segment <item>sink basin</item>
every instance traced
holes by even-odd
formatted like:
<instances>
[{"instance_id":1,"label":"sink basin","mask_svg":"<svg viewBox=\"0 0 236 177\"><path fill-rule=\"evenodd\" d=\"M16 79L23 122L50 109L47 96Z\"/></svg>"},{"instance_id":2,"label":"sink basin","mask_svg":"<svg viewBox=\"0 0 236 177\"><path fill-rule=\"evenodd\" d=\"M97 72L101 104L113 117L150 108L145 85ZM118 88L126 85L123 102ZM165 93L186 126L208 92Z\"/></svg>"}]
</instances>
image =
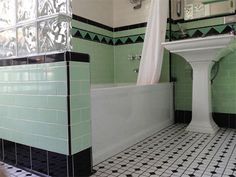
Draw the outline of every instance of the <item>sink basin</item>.
<instances>
[{"instance_id":1,"label":"sink basin","mask_svg":"<svg viewBox=\"0 0 236 177\"><path fill-rule=\"evenodd\" d=\"M220 35L201 38L187 39L183 40L168 42L162 43L162 45L172 53L178 54L179 55L185 58L188 62L201 61L207 60L210 61L216 61L216 57L220 49L227 47L227 46L233 38L234 40L234 35L228 34L224 35Z\"/></svg>"},{"instance_id":2,"label":"sink basin","mask_svg":"<svg viewBox=\"0 0 236 177\"><path fill-rule=\"evenodd\" d=\"M193 81L192 104L192 122L188 125L187 130L190 131L206 133L213 133L217 132L219 128L214 121L212 117L211 91L211 85L210 80L212 67L216 61L217 56L220 49L224 48L234 39L234 35L226 35L220 35L202 38L189 39L185 40L175 41L162 43L162 45L172 53L178 54L184 58L188 62L189 62L193 69Z\"/></svg>"}]
</instances>

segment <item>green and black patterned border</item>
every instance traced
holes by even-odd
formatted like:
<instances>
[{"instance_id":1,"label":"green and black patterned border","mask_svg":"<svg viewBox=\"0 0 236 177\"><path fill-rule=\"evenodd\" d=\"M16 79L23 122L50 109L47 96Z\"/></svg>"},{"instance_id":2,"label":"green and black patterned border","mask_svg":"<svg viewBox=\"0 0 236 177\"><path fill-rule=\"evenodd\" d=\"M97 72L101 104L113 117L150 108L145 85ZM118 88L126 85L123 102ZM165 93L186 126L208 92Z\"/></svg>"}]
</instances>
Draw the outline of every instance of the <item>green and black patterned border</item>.
<instances>
[{"instance_id":1,"label":"green and black patterned border","mask_svg":"<svg viewBox=\"0 0 236 177\"><path fill-rule=\"evenodd\" d=\"M110 45L122 45L129 44L140 43L144 42L144 38L145 34L140 34L128 36L122 37L114 38L100 34L88 31L81 29L72 27L72 35L74 38L78 38L91 41L105 44Z\"/></svg>"},{"instance_id":2,"label":"green and black patterned border","mask_svg":"<svg viewBox=\"0 0 236 177\"><path fill-rule=\"evenodd\" d=\"M205 37L207 36L218 35L230 33L232 30L232 26L228 24L223 24L221 25L211 26L199 28L190 29L186 30L187 34L188 34L188 38ZM181 33L178 31L174 32L172 32L172 39L177 40L181 39Z\"/></svg>"},{"instance_id":3,"label":"green and black patterned border","mask_svg":"<svg viewBox=\"0 0 236 177\"><path fill-rule=\"evenodd\" d=\"M82 29L74 27L72 29L72 37L95 42L114 46L131 44L142 43L144 42L145 33L140 34L118 37L115 38L108 36L96 33ZM186 30L186 31L188 35L187 39L188 38L204 37L208 36L224 34L230 33L232 30L232 25L226 24L221 24L223 25L208 26L206 27L194 28ZM92 25L106 30L115 32L120 31L134 29L146 27L144 23L138 24L122 27L116 28L112 28L96 22L80 17L76 16L76 18L74 17L73 19L78 21ZM171 39L173 40L177 40L182 39L181 37L181 33L178 31L172 31L172 34ZM168 40L169 38L169 31L167 31L166 39Z\"/></svg>"}]
</instances>

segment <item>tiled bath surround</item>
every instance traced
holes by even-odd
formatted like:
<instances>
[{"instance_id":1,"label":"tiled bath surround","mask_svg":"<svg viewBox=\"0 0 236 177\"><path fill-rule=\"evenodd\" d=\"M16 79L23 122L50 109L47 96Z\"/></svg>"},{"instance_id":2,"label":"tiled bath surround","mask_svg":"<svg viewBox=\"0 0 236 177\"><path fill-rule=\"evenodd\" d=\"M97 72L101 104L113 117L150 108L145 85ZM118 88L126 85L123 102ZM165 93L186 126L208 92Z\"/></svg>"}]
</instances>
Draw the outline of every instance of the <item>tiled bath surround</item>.
<instances>
[{"instance_id":1,"label":"tiled bath surround","mask_svg":"<svg viewBox=\"0 0 236 177\"><path fill-rule=\"evenodd\" d=\"M90 99L90 82L89 59L88 55L84 54L67 52L52 55L40 56L25 58L2 60L0 62L0 66L1 99L0 103L1 107L0 133L1 137L0 159L8 163L19 166L48 175L59 176L59 172L64 176L79 176L91 173L91 144ZM58 171L58 167L62 167L60 171Z\"/></svg>"},{"instance_id":2,"label":"tiled bath surround","mask_svg":"<svg viewBox=\"0 0 236 177\"><path fill-rule=\"evenodd\" d=\"M132 70L139 68L139 61L137 60L132 61L128 60L128 55L141 55L143 45L146 23L142 23L120 27L114 28L79 16L73 15L72 26L73 26L72 33L73 38L72 41L73 47L73 51L81 52L85 53L89 53L91 60L91 80L92 84L111 83L132 83L136 82L137 78L137 74ZM163 67L163 71L161 77L161 81L165 82L169 80L169 56L168 52L165 52ZM169 37L167 32L167 40Z\"/></svg>"}]
</instances>

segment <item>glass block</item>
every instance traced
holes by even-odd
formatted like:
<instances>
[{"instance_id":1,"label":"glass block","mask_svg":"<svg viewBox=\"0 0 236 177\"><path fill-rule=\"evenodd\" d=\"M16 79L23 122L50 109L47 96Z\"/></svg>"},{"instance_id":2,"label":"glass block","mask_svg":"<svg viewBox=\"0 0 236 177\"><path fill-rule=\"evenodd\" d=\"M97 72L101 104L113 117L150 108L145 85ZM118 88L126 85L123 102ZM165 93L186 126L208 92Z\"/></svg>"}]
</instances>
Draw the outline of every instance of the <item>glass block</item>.
<instances>
[{"instance_id":1,"label":"glass block","mask_svg":"<svg viewBox=\"0 0 236 177\"><path fill-rule=\"evenodd\" d=\"M36 0L17 0L17 21L20 22L28 20L31 20L36 18Z\"/></svg>"},{"instance_id":2,"label":"glass block","mask_svg":"<svg viewBox=\"0 0 236 177\"><path fill-rule=\"evenodd\" d=\"M58 17L49 19L44 21L40 21L38 25L38 32L39 48L39 52L42 53L54 51L63 51L68 49L68 45L70 34L69 26L70 22L70 18L67 18L63 16L64 17Z\"/></svg>"},{"instance_id":3,"label":"glass block","mask_svg":"<svg viewBox=\"0 0 236 177\"><path fill-rule=\"evenodd\" d=\"M39 18L41 16L45 16L54 14L58 13L62 13L66 14L67 12L67 0L38 0L38 14Z\"/></svg>"},{"instance_id":4,"label":"glass block","mask_svg":"<svg viewBox=\"0 0 236 177\"><path fill-rule=\"evenodd\" d=\"M20 27L17 29L18 41L18 49L17 47L18 52L18 56L21 56L29 54L33 54L37 52L37 29L36 24L31 24L29 25Z\"/></svg>"},{"instance_id":5,"label":"glass block","mask_svg":"<svg viewBox=\"0 0 236 177\"><path fill-rule=\"evenodd\" d=\"M8 30L0 32L0 58L5 58L13 56L17 55L16 54L16 31L13 29L9 30Z\"/></svg>"},{"instance_id":6,"label":"glass block","mask_svg":"<svg viewBox=\"0 0 236 177\"><path fill-rule=\"evenodd\" d=\"M72 0L67 0L67 14L72 17Z\"/></svg>"},{"instance_id":7,"label":"glass block","mask_svg":"<svg viewBox=\"0 0 236 177\"><path fill-rule=\"evenodd\" d=\"M15 8L16 8L15 5L15 0L0 0L0 10L1 14L0 19L0 28L6 28L6 27L15 25L15 11L16 13Z\"/></svg>"}]
</instances>

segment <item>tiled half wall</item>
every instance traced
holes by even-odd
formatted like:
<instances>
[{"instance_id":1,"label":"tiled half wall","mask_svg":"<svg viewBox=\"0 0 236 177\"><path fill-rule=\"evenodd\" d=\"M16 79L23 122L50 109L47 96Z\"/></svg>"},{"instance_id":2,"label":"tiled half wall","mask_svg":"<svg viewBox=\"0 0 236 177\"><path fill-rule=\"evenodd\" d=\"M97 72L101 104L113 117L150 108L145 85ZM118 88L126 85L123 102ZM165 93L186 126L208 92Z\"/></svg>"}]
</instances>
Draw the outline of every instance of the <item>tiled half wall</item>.
<instances>
[{"instance_id":1,"label":"tiled half wall","mask_svg":"<svg viewBox=\"0 0 236 177\"><path fill-rule=\"evenodd\" d=\"M80 176L85 173L89 174L91 171L91 129L90 106L90 75L89 56L86 54L67 52L57 54L16 59L0 60L0 112L1 116L0 123L0 161L5 161L14 165L21 166L34 171L42 173L46 175L59 176L58 170L61 168L63 176Z\"/></svg>"}]
</instances>

